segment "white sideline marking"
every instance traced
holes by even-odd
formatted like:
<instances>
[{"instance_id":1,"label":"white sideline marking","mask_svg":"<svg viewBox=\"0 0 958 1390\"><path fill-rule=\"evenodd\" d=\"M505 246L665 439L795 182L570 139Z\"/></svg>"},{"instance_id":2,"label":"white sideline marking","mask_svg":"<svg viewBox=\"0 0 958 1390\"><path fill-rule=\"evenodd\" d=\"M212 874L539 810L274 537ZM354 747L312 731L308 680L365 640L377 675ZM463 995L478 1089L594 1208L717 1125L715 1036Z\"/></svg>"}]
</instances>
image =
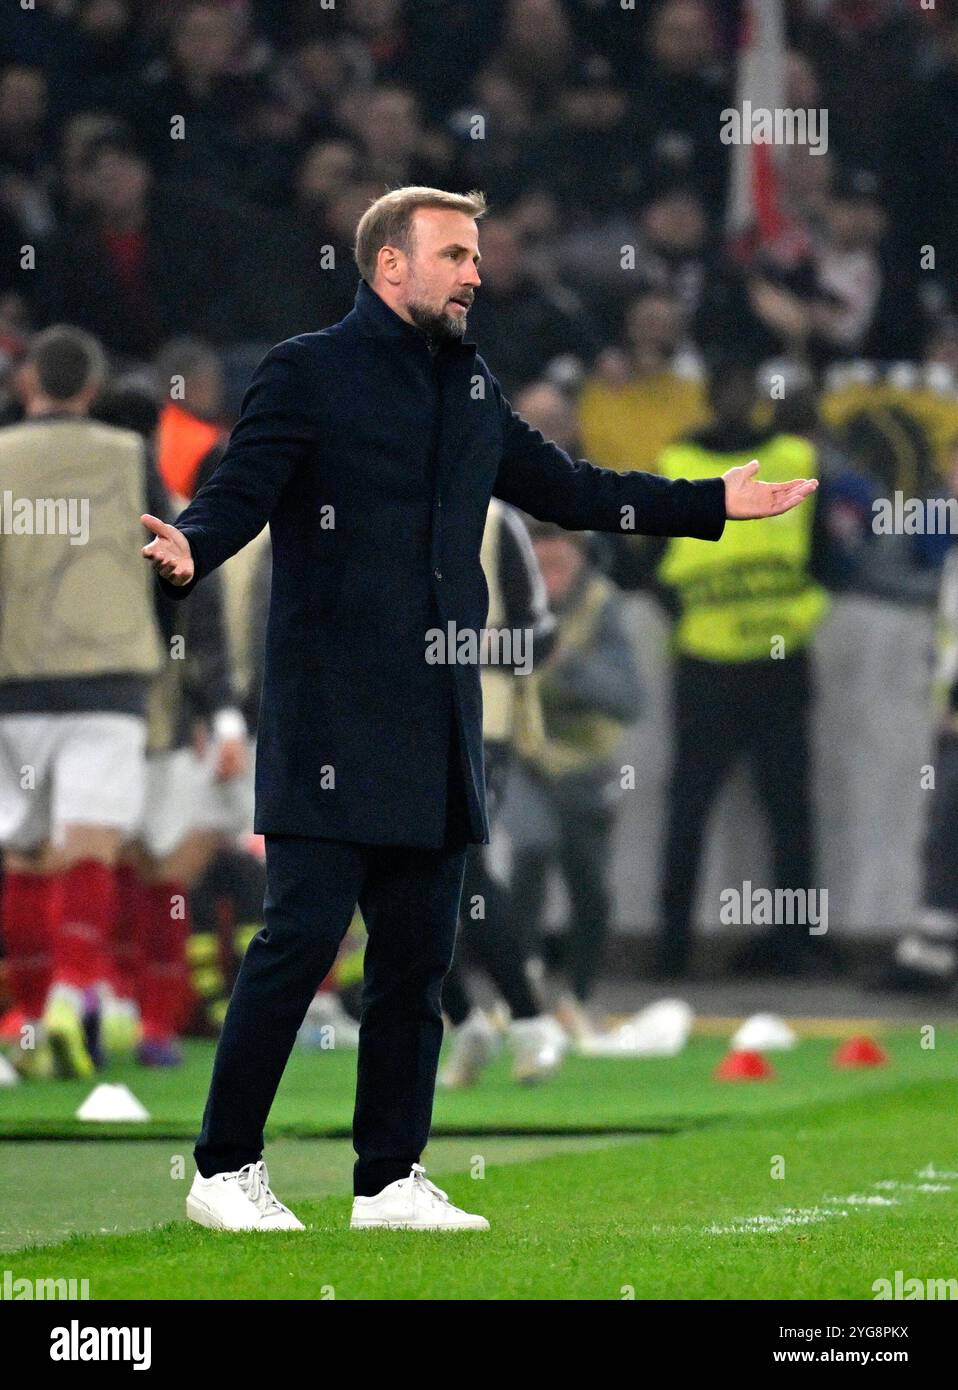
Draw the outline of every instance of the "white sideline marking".
<instances>
[{"instance_id":1,"label":"white sideline marking","mask_svg":"<svg viewBox=\"0 0 958 1390\"><path fill-rule=\"evenodd\" d=\"M886 1197L880 1195L852 1194L842 1198L834 1198L824 1199L828 1202L843 1202L853 1206L864 1206L887 1207L900 1205L898 1199Z\"/></svg>"},{"instance_id":2,"label":"white sideline marking","mask_svg":"<svg viewBox=\"0 0 958 1390\"><path fill-rule=\"evenodd\" d=\"M873 1185L877 1188L884 1190L896 1190L907 1192L941 1193L953 1190L953 1184L937 1183L906 1183L893 1180L886 1180Z\"/></svg>"},{"instance_id":3,"label":"white sideline marking","mask_svg":"<svg viewBox=\"0 0 958 1390\"><path fill-rule=\"evenodd\" d=\"M754 1233L775 1233L788 1227L810 1225L836 1217L847 1217L849 1212L837 1208L813 1207L811 1208L782 1208L776 1216L761 1215L743 1218L740 1222L728 1226L712 1225L705 1228L705 1233L720 1235Z\"/></svg>"},{"instance_id":4,"label":"white sideline marking","mask_svg":"<svg viewBox=\"0 0 958 1390\"><path fill-rule=\"evenodd\" d=\"M819 1205L802 1208L783 1207L772 1215L748 1216L726 1225L712 1224L704 1228L704 1234L720 1235L776 1233L790 1227L816 1224L827 1220L846 1217L850 1214L846 1207L887 1208L901 1205L901 1198L879 1195L883 1192L935 1194L954 1190L951 1183L924 1181L916 1183L887 1179L872 1184L873 1193L854 1193L841 1197L824 1197ZM915 1177L923 1179L958 1178L958 1173L936 1170L931 1163L916 1172Z\"/></svg>"}]
</instances>

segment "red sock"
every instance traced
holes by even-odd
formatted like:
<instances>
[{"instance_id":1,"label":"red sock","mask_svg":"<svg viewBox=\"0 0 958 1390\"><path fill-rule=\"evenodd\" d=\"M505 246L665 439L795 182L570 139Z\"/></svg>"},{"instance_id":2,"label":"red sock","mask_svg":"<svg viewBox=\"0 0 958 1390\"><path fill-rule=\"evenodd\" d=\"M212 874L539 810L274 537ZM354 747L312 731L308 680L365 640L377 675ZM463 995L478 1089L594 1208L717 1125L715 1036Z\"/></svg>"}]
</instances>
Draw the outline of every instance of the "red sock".
<instances>
[{"instance_id":1,"label":"red sock","mask_svg":"<svg viewBox=\"0 0 958 1390\"><path fill-rule=\"evenodd\" d=\"M4 875L2 895L0 899L0 932L4 945L9 983L14 1002L30 1021L42 1015L51 975L51 940L52 913L56 899L56 883L49 877L7 870Z\"/></svg>"},{"instance_id":2,"label":"red sock","mask_svg":"<svg viewBox=\"0 0 958 1390\"><path fill-rule=\"evenodd\" d=\"M182 885L169 882L164 884L140 885L137 897L137 941L142 953L138 993L144 1040L169 1040L177 1035L190 1009L191 995L186 946L190 928L188 895Z\"/></svg>"},{"instance_id":3,"label":"red sock","mask_svg":"<svg viewBox=\"0 0 958 1390\"><path fill-rule=\"evenodd\" d=\"M108 947L115 914L116 900L115 870L111 867L96 860L84 860L75 864L58 876L62 896L53 939L53 982L86 988L108 978L110 974Z\"/></svg>"},{"instance_id":4,"label":"red sock","mask_svg":"<svg viewBox=\"0 0 958 1390\"><path fill-rule=\"evenodd\" d=\"M123 999L136 999L141 964L139 943L136 930L136 900L141 887L133 864L121 863L116 870L116 909L110 943L110 955L111 959L110 982L115 994Z\"/></svg>"}]
</instances>

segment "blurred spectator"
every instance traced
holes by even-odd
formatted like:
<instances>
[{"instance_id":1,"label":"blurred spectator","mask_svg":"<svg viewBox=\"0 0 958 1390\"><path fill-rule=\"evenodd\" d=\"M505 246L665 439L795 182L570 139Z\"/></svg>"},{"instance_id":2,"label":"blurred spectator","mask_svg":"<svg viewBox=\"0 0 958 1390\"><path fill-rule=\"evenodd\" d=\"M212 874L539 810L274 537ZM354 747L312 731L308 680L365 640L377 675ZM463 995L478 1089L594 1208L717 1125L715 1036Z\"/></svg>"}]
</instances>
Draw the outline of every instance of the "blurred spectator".
<instances>
[{"instance_id":1,"label":"blurred spectator","mask_svg":"<svg viewBox=\"0 0 958 1390\"><path fill-rule=\"evenodd\" d=\"M275 86L288 106L302 121L304 130L314 138L328 138L336 133L334 111L355 76L352 65L342 44L332 35L307 30L304 36L280 62L275 73Z\"/></svg>"},{"instance_id":2,"label":"blurred spectator","mask_svg":"<svg viewBox=\"0 0 958 1390\"><path fill-rule=\"evenodd\" d=\"M581 452L577 430L577 424L574 404L566 393L550 382L536 380L517 393L513 401L514 408L529 424L541 431L545 438L553 441L573 457L578 457Z\"/></svg>"},{"instance_id":3,"label":"blurred spectator","mask_svg":"<svg viewBox=\"0 0 958 1390\"><path fill-rule=\"evenodd\" d=\"M890 88L898 98L894 121L887 128L883 151L887 211L893 218L892 239L899 252L900 264L927 287L936 287L939 296L946 296L953 312L958 301L958 190L953 172L958 165L958 9L943 17L937 66L914 84Z\"/></svg>"},{"instance_id":4,"label":"blurred spectator","mask_svg":"<svg viewBox=\"0 0 958 1390\"><path fill-rule=\"evenodd\" d=\"M709 242L707 221L700 197L691 187L671 184L659 191L634 215L614 216L587 230L568 231L556 248L558 274L580 292L598 316L609 340L620 334L623 298L651 287L674 295L690 322L704 302L707 276L716 263Z\"/></svg>"},{"instance_id":5,"label":"blurred spectator","mask_svg":"<svg viewBox=\"0 0 958 1390\"><path fill-rule=\"evenodd\" d=\"M57 201L58 220L84 215L90 196L89 190L92 180L90 154L97 142L104 137L116 137L121 148L126 149L130 143L125 127L112 116L105 113L80 113L70 117L62 126L58 157L57 185L54 190Z\"/></svg>"},{"instance_id":6,"label":"blurred spectator","mask_svg":"<svg viewBox=\"0 0 958 1390\"><path fill-rule=\"evenodd\" d=\"M802 436L814 445L818 461L820 487L816 496L810 568L815 577L832 590L872 587L872 572L877 568L888 569L888 553L876 554L880 547L872 529L873 505L877 492L873 479L855 467L842 435L830 427L821 414L821 384L805 366L783 362L767 362L761 374L761 393L772 401L770 426L774 432Z\"/></svg>"},{"instance_id":7,"label":"blurred spectator","mask_svg":"<svg viewBox=\"0 0 958 1390\"><path fill-rule=\"evenodd\" d=\"M548 101L566 76L573 54L571 31L559 0L508 0L498 59L503 69L535 93L538 98Z\"/></svg>"},{"instance_id":8,"label":"blurred spectator","mask_svg":"<svg viewBox=\"0 0 958 1390\"><path fill-rule=\"evenodd\" d=\"M35 246L49 235L53 225L53 211L47 190L53 134L48 118L48 93L45 75L37 68L11 66L0 72L0 288L11 291L19 291L32 300L32 293L21 282L21 249L23 245Z\"/></svg>"},{"instance_id":9,"label":"blurred spectator","mask_svg":"<svg viewBox=\"0 0 958 1390\"><path fill-rule=\"evenodd\" d=\"M37 68L9 66L0 73L0 169L6 175L13 173L25 179L34 179L41 174L43 163L49 156L47 117L48 90L44 73Z\"/></svg>"},{"instance_id":10,"label":"blurred spectator","mask_svg":"<svg viewBox=\"0 0 958 1390\"><path fill-rule=\"evenodd\" d=\"M684 341L682 313L676 298L667 291L649 290L632 301L626 313L624 346L606 350L583 386L578 405L579 427L584 453L594 464L618 470L655 470L659 454L667 444L705 421L707 414L697 355L688 351Z\"/></svg>"},{"instance_id":11,"label":"blurred spectator","mask_svg":"<svg viewBox=\"0 0 958 1390\"><path fill-rule=\"evenodd\" d=\"M176 339L164 347L155 363L158 390L162 402L156 432L157 468L168 492L184 505L209 477L225 451L226 435L221 422L223 405L223 375L220 360L214 350L199 339Z\"/></svg>"},{"instance_id":12,"label":"blurred spectator","mask_svg":"<svg viewBox=\"0 0 958 1390\"><path fill-rule=\"evenodd\" d=\"M541 286L523 268L520 240L506 220L492 217L483 221L480 272L482 284L469 316L469 336L475 340L483 356L493 365L496 375L508 397L539 374L552 358L569 354L589 362L599 347L599 339L579 298L557 285Z\"/></svg>"},{"instance_id":13,"label":"blurred spectator","mask_svg":"<svg viewBox=\"0 0 958 1390\"><path fill-rule=\"evenodd\" d=\"M345 183L330 194L328 202L308 199L300 206L296 233L306 268L302 281L300 320L297 332L314 331L338 322L352 309L360 277L353 255L353 245L357 223L367 208L381 193L381 186L368 180Z\"/></svg>"},{"instance_id":14,"label":"blurred spectator","mask_svg":"<svg viewBox=\"0 0 958 1390\"><path fill-rule=\"evenodd\" d=\"M427 0L405 8L409 27L410 43L402 78L416 90L425 113L431 120L444 121L461 99L463 90L469 87L474 77L486 67L500 43L508 0L488 0L480 6L469 0ZM455 35L454 57L451 61L450 35Z\"/></svg>"},{"instance_id":15,"label":"blurred spectator","mask_svg":"<svg viewBox=\"0 0 958 1390\"><path fill-rule=\"evenodd\" d=\"M492 849L473 844L467 854L456 956L443 985L442 1006L454 1029L451 1052L440 1078L445 1088L471 1087L497 1050L497 1035L486 1015L474 1005L463 966L464 958L483 968L510 1011L514 1079L525 1082L543 1079L554 1071L562 1057L564 1039L554 1020L542 1014L527 973L526 936L513 921L505 886L494 870ZM525 697L525 678L549 653L555 641L556 622L547 605L545 587L526 528L518 512L493 499L486 520L480 557L490 594L486 629L491 639L481 673L483 708L483 749L488 814L492 826L498 817L513 760L516 731ZM507 634L523 633L524 652L513 648ZM500 648L498 633L506 640Z\"/></svg>"},{"instance_id":16,"label":"blurred spectator","mask_svg":"<svg viewBox=\"0 0 958 1390\"><path fill-rule=\"evenodd\" d=\"M911 13L896 0L831 0L791 21L793 43L809 58L821 78L830 119L830 136L843 163L879 170L901 94L913 84L922 63L922 21L918 13Z\"/></svg>"},{"instance_id":17,"label":"blurred spectator","mask_svg":"<svg viewBox=\"0 0 958 1390\"><path fill-rule=\"evenodd\" d=\"M393 81L404 71L411 54L411 44L407 18L408 6L404 6L401 0L365 0L364 4L347 7L344 14L344 25L347 33L355 35L367 66L368 77L373 83Z\"/></svg>"},{"instance_id":18,"label":"blurred spectator","mask_svg":"<svg viewBox=\"0 0 958 1390\"><path fill-rule=\"evenodd\" d=\"M871 357L904 358L920 356L923 338L921 317L910 280L894 274L885 257L887 219L876 179L866 172L853 172L839 177L827 202L821 239L815 251L817 301L812 310L812 329L817 350L829 357L861 355Z\"/></svg>"},{"instance_id":19,"label":"blurred spectator","mask_svg":"<svg viewBox=\"0 0 958 1390\"><path fill-rule=\"evenodd\" d=\"M57 81L51 93L52 102L60 120L78 112L112 113L120 119L135 99L137 80L149 57L148 46L136 30L131 0L78 0L70 15L71 30L67 51L57 70Z\"/></svg>"},{"instance_id":20,"label":"blurred spectator","mask_svg":"<svg viewBox=\"0 0 958 1390\"><path fill-rule=\"evenodd\" d=\"M240 33L234 9L206 0L191 0L169 25L166 55L146 68L129 114L153 168L163 178L236 192L242 190L245 162L251 157L252 116L266 96L264 75L242 70L240 60ZM171 123L181 118L184 133L178 134Z\"/></svg>"},{"instance_id":21,"label":"blurred spectator","mask_svg":"<svg viewBox=\"0 0 958 1390\"><path fill-rule=\"evenodd\" d=\"M635 94L636 142L648 167L677 166L693 181L711 215L720 219L723 210L728 149L715 140L722 110L730 104L730 90L720 63L712 7L699 0L667 0L652 14L648 35L648 64Z\"/></svg>"},{"instance_id":22,"label":"blurred spectator","mask_svg":"<svg viewBox=\"0 0 958 1390\"><path fill-rule=\"evenodd\" d=\"M452 143L448 138L423 123L417 98L411 90L399 84L374 88L359 105L354 129L363 146L365 177L374 182L392 186L411 184L441 186L452 157Z\"/></svg>"},{"instance_id":23,"label":"blurred spectator","mask_svg":"<svg viewBox=\"0 0 958 1390\"><path fill-rule=\"evenodd\" d=\"M817 158L795 149L784 163L784 225L778 237L760 246L743 238L734 249L736 259L745 264L744 277L713 278L708 287L711 324L716 331L723 322L730 330L736 318L744 316L743 334L756 356L782 353L805 357L818 364L862 356L903 360L920 355L926 328L917 294L915 273L906 274L894 261L887 234L888 225L877 179L866 170L834 170L826 157Z\"/></svg>"},{"instance_id":24,"label":"blurred spectator","mask_svg":"<svg viewBox=\"0 0 958 1390\"><path fill-rule=\"evenodd\" d=\"M356 146L344 138L331 138L311 144L299 165L295 175L294 195L296 206L303 215L315 217L317 225L321 227L331 201L341 191L343 186L359 178L360 170L360 155Z\"/></svg>"},{"instance_id":25,"label":"blurred spectator","mask_svg":"<svg viewBox=\"0 0 958 1390\"><path fill-rule=\"evenodd\" d=\"M590 1029L584 1010L600 969L611 912L609 877L613 830L622 787L617 759L626 727L639 717L641 702L638 672L614 585L594 570L588 561L588 537L537 522L530 528L550 603L558 623L558 639L550 660L527 680L540 708L526 706L515 740L521 763L509 796L506 817L513 844L512 907L516 928L534 945L542 927L550 869L558 869L569 900L569 926L564 964L568 988L556 1013L571 1035L581 1037Z\"/></svg>"},{"instance_id":26,"label":"blurred spectator","mask_svg":"<svg viewBox=\"0 0 958 1390\"><path fill-rule=\"evenodd\" d=\"M146 358L168 337L194 331L218 344L245 337L273 337L290 299L269 258L272 229L266 230L249 211L207 203L196 196L157 183L147 162L126 136L116 133L100 136L89 145L82 163L84 204L67 219L46 252L40 290L42 321L66 320L93 327L111 351L128 358Z\"/></svg>"},{"instance_id":27,"label":"blurred spectator","mask_svg":"<svg viewBox=\"0 0 958 1390\"><path fill-rule=\"evenodd\" d=\"M540 152L536 144L538 125L532 93L511 75L491 65L479 75L471 87L468 103L458 106L451 114L447 125L456 140L452 176L459 186L465 188L482 185L491 206L510 209L533 188L551 187L555 174L554 166L547 165L548 150Z\"/></svg>"},{"instance_id":28,"label":"blurred spectator","mask_svg":"<svg viewBox=\"0 0 958 1390\"><path fill-rule=\"evenodd\" d=\"M575 216L604 217L635 201L641 190L641 176L635 157L635 141L630 114L628 88L617 83L610 64L596 55L587 53L577 64L560 91L544 133L535 146L534 171L548 181L550 189Z\"/></svg>"}]
</instances>

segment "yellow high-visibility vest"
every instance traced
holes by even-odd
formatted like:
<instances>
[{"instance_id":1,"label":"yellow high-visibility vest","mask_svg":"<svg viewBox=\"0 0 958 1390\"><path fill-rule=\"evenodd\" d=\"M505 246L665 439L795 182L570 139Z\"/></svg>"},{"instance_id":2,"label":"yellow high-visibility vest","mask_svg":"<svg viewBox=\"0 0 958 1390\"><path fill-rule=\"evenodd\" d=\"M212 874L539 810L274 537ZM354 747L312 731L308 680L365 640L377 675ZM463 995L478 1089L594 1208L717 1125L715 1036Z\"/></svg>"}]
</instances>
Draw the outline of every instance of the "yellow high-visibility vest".
<instances>
[{"instance_id":1,"label":"yellow high-visibility vest","mask_svg":"<svg viewBox=\"0 0 958 1390\"><path fill-rule=\"evenodd\" d=\"M681 653L704 661L737 662L770 658L774 654L791 655L807 644L828 609L828 594L808 575L814 507L809 501L782 515L749 522L729 522L718 543L684 537L670 540L657 572L661 581L677 590L682 610L674 636L675 648ZM770 483L818 476L815 447L804 438L780 433L759 444L753 453L714 453L696 442L684 441L668 447L660 457L659 471L668 478L706 479L759 457L759 478Z\"/></svg>"}]
</instances>

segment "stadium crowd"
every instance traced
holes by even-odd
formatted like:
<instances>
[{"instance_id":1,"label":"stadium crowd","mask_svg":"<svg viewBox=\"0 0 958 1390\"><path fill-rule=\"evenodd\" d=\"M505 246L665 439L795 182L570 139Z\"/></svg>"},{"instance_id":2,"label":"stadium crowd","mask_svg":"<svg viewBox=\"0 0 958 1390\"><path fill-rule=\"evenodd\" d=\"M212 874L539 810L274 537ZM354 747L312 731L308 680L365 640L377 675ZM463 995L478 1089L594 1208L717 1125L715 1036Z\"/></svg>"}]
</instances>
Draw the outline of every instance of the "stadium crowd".
<instances>
[{"instance_id":1,"label":"stadium crowd","mask_svg":"<svg viewBox=\"0 0 958 1390\"><path fill-rule=\"evenodd\" d=\"M780 887L817 883L807 732L815 682L808 647L838 589L931 606L940 592L943 642L937 694L943 774L931 823L926 912L898 955L911 981L958 979L956 585L950 536L875 534L872 505L881 497L948 498L958 490L958 108L958 7L891 0L793 0L788 6L788 105L829 111L828 152L786 149L776 234L727 233L732 151L718 139L722 111L733 105L738 0L662 0L633 7L593 0L189 0L39 0L0 17L0 486L49 460L23 421L70 418L77 462L142 441L142 508L171 519L217 467L253 367L273 342L335 323L351 310L359 277L351 249L358 217L384 189L409 184L485 192L492 210L481 226L482 282L468 329L518 411L572 454L604 467L707 477L745 456L821 479L816 508L772 544L760 525L718 548L705 573L696 542L589 541L493 512L485 555L497 624L536 632L536 675L485 680L489 781L512 774L501 820L513 846L513 892L507 894L477 849L463 911L463 948L496 984L513 1017L517 1077L550 1069L569 1037L582 1039L611 918L609 867L623 733L643 712L622 591L652 590L675 618L675 754L660 898L658 972L679 978L691 968L693 895L709 810L736 760L748 760L760 781ZM0 723L56 710L149 717L145 810L126 835L83 841L43 869L27 861L31 837L7 833L1 920L11 1036L42 1015L60 1044L28 1071L92 1068L98 1050L138 1049L145 1065L175 1064L179 1032L216 1030L235 965L261 911L262 871L251 829L250 765L269 584L268 539L262 536L180 613L142 610L138 640L116 625L136 686L63 707L49 685L98 668L66 666L67 614L30 612L36 640L60 655L30 671L10 633L12 600L0 620ZM555 869L568 886L570 925L555 1032L528 967L538 956L547 880ZM358 934L303 1025L304 1046L354 1037L361 940ZM460 1042L445 1075L448 1085L470 1084L494 1042L461 969L451 977L445 1003ZM741 966L792 973L831 967L823 949L773 928L750 945ZM100 754L88 748L72 792L80 811ZM18 559L0 534L0 581L12 587ZM479 900L497 920L471 931L467 905ZM180 639L188 658L179 667L157 655ZM768 631L785 634L786 655L768 650ZM89 479L79 471L58 486L81 492ZM54 925L38 948L37 914Z\"/></svg>"}]
</instances>

